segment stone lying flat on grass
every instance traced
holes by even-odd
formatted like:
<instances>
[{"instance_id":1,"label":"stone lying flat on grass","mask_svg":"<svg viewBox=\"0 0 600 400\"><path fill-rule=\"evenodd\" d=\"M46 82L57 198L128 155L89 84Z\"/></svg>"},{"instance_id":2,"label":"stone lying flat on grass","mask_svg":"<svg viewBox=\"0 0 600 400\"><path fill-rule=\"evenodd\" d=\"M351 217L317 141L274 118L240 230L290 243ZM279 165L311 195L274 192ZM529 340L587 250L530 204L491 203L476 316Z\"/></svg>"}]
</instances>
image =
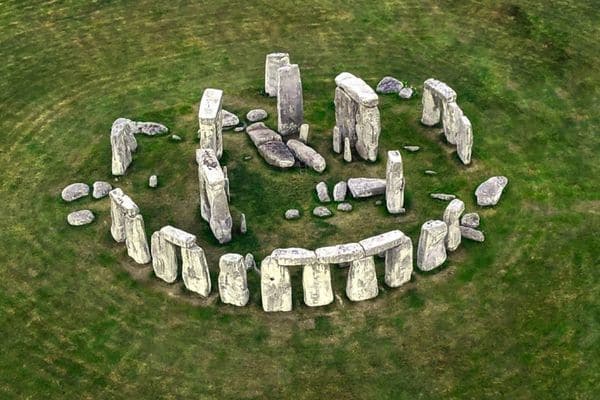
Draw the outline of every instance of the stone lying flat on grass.
<instances>
[{"instance_id":1,"label":"stone lying flat on grass","mask_svg":"<svg viewBox=\"0 0 600 400\"><path fill-rule=\"evenodd\" d=\"M163 134L168 132L168 128L164 125L159 123L153 122L143 122L131 121L130 124L134 133L141 133L149 136L153 136Z\"/></svg>"},{"instance_id":2,"label":"stone lying flat on grass","mask_svg":"<svg viewBox=\"0 0 600 400\"><path fill-rule=\"evenodd\" d=\"M234 114L228 111L223 109L222 112L223 121L222 124L223 129L229 129L234 127L238 125L240 121L238 117Z\"/></svg>"},{"instance_id":3,"label":"stone lying flat on grass","mask_svg":"<svg viewBox=\"0 0 600 400\"><path fill-rule=\"evenodd\" d=\"M267 118L268 114L265 110L261 109L253 109L248 112L246 116L246 119L251 122L256 122L261 121Z\"/></svg>"},{"instance_id":4,"label":"stone lying flat on grass","mask_svg":"<svg viewBox=\"0 0 600 400\"><path fill-rule=\"evenodd\" d=\"M388 250L400 245L406 240L406 236L402 232L398 230L393 230L388 232L367 238L363 240L359 241L359 243L365 251L365 256L372 256Z\"/></svg>"},{"instance_id":5,"label":"stone lying flat on grass","mask_svg":"<svg viewBox=\"0 0 600 400\"><path fill-rule=\"evenodd\" d=\"M420 150L420 148L419 146L407 145L408 146L403 146L404 149L410 152L416 152Z\"/></svg>"},{"instance_id":6,"label":"stone lying flat on grass","mask_svg":"<svg viewBox=\"0 0 600 400\"><path fill-rule=\"evenodd\" d=\"M256 266L256 262L254 257L251 253L247 253L244 258L244 264L247 271L253 269L257 269Z\"/></svg>"},{"instance_id":7,"label":"stone lying flat on grass","mask_svg":"<svg viewBox=\"0 0 600 400\"><path fill-rule=\"evenodd\" d=\"M378 84L376 88L376 92L383 94L398 93L403 87L403 83L394 77L387 76L383 78Z\"/></svg>"},{"instance_id":8,"label":"stone lying flat on grass","mask_svg":"<svg viewBox=\"0 0 600 400\"><path fill-rule=\"evenodd\" d=\"M288 268L279 264L270 257L266 257L261 263L261 299L264 312L286 312L292 310L292 291L290 275Z\"/></svg>"},{"instance_id":9,"label":"stone lying flat on grass","mask_svg":"<svg viewBox=\"0 0 600 400\"><path fill-rule=\"evenodd\" d=\"M246 132L256 147L269 142L274 141L282 141L282 137L278 133L273 130L269 128L262 122L258 122L250 125L246 128Z\"/></svg>"},{"instance_id":10,"label":"stone lying flat on grass","mask_svg":"<svg viewBox=\"0 0 600 400\"><path fill-rule=\"evenodd\" d=\"M432 170L426 170L423 172L427 175L437 175L437 172Z\"/></svg>"},{"instance_id":11,"label":"stone lying flat on grass","mask_svg":"<svg viewBox=\"0 0 600 400\"><path fill-rule=\"evenodd\" d=\"M294 156L289 149L283 142L276 141L272 141L261 145L257 148L259 152L266 162L270 165L281 168L289 168L295 165L295 160Z\"/></svg>"},{"instance_id":12,"label":"stone lying flat on grass","mask_svg":"<svg viewBox=\"0 0 600 400\"><path fill-rule=\"evenodd\" d=\"M316 190L318 198L320 202L327 203L331 201L330 197L328 193L328 188L326 183L324 182L319 182L316 186Z\"/></svg>"},{"instance_id":13,"label":"stone lying flat on grass","mask_svg":"<svg viewBox=\"0 0 600 400\"><path fill-rule=\"evenodd\" d=\"M148 183L149 187L154 188L156 188L158 184L158 180L157 175L150 175Z\"/></svg>"},{"instance_id":14,"label":"stone lying flat on grass","mask_svg":"<svg viewBox=\"0 0 600 400\"><path fill-rule=\"evenodd\" d=\"M284 216L286 220L291 220L300 218L300 211L296 209L289 209L285 212Z\"/></svg>"},{"instance_id":15,"label":"stone lying flat on grass","mask_svg":"<svg viewBox=\"0 0 600 400\"><path fill-rule=\"evenodd\" d=\"M178 142L182 140L183 139L179 136L174 134L170 137L172 141L174 141Z\"/></svg>"},{"instance_id":16,"label":"stone lying flat on grass","mask_svg":"<svg viewBox=\"0 0 600 400\"><path fill-rule=\"evenodd\" d=\"M462 238L465 238L474 241L480 242L484 242L485 238L484 234L482 231L472 228L464 226L460 226L460 231Z\"/></svg>"},{"instance_id":17,"label":"stone lying flat on grass","mask_svg":"<svg viewBox=\"0 0 600 400\"><path fill-rule=\"evenodd\" d=\"M386 180L377 178L350 178L347 182L347 186L351 193L354 198L364 198L384 194L386 189Z\"/></svg>"},{"instance_id":18,"label":"stone lying flat on grass","mask_svg":"<svg viewBox=\"0 0 600 400\"><path fill-rule=\"evenodd\" d=\"M456 196L452 194L440 193L431 193L430 196L431 198L440 200L445 201L450 201L456 198Z\"/></svg>"},{"instance_id":19,"label":"stone lying flat on grass","mask_svg":"<svg viewBox=\"0 0 600 400\"><path fill-rule=\"evenodd\" d=\"M322 247L315 250L318 262L328 264L332 263L335 264L345 263L363 258L365 257L363 247L357 243L348 243L344 244L340 244L331 246Z\"/></svg>"},{"instance_id":20,"label":"stone lying flat on grass","mask_svg":"<svg viewBox=\"0 0 600 400\"><path fill-rule=\"evenodd\" d=\"M108 193L112 190L112 186L107 182L103 181L97 181L93 183L93 187L92 196L95 199L99 199L104 197L108 195Z\"/></svg>"},{"instance_id":21,"label":"stone lying flat on grass","mask_svg":"<svg viewBox=\"0 0 600 400\"><path fill-rule=\"evenodd\" d=\"M346 196L347 190L347 184L345 181L341 181L336 184L333 189L333 197L334 201L339 202L340 202L344 201Z\"/></svg>"},{"instance_id":22,"label":"stone lying flat on grass","mask_svg":"<svg viewBox=\"0 0 600 400\"><path fill-rule=\"evenodd\" d=\"M305 265L316 261L316 256L314 251L301 248L279 248L281 249L276 249L272 252L271 257L276 260L279 265L288 266L294 266Z\"/></svg>"},{"instance_id":23,"label":"stone lying flat on grass","mask_svg":"<svg viewBox=\"0 0 600 400\"><path fill-rule=\"evenodd\" d=\"M401 89L400 89L398 93L399 97L403 99L411 99L414 93L414 89L410 87L405 87Z\"/></svg>"},{"instance_id":24,"label":"stone lying flat on grass","mask_svg":"<svg viewBox=\"0 0 600 400\"><path fill-rule=\"evenodd\" d=\"M69 225L74 226L79 226L88 224L94 221L95 218L93 213L89 210L81 210L69 213L67 217L67 221Z\"/></svg>"},{"instance_id":25,"label":"stone lying flat on grass","mask_svg":"<svg viewBox=\"0 0 600 400\"><path fill-rule=\"evenodd\" d=\"M61 197L64 201L69 202L76 200L83 197L88 196L90 189L88 185L84 183L74 183L67 186L62 190Z\"/></svg>"},{"instance_id":26,"label":"stone lying flat on grass","mask_svg":"<svg viewBox=\"0 0 600 400\"><path fill-rule=\"evenodd\" d=\"M313 209L313 215L318 216L316 217L323 218L328 217L332 215L331 211L326 207L322 206L318 206Z\"/></svg>"},{"instance_id":27,"label":"stone lying flat on grass","mask_svg":"<svg viewBox=\"0 0 600 400\"><path fill-rule=\"evenodd\" d=\"M480 218L478 213L467 213L462 216L461 221L461 225L466 227L475 228L479 227L480 223Z\"/></svg>"},{"instance_id":28,"label":"stone lying flat on grass","mask_svg":"<svg viewBox=\"0 0 600 400\"><path fill-rule=\"evenodd\" d=\"M477 204L481 206L492 206L497 204L502 194L502 193L508 182L508 179L504 176L494 176L482 183L478 186L475 192L477 199Z\"/></svg>"},{"instance_id":29,"label":"stone lying flat on grass","mask_svg":"<svg viewBox=\"0 0 600 400\"><path fill-rule=\"evenodd\" d=\"M353 207L350 203L340 203L339 205L338 203L337 210L339 211L348 212L352 211Z\"/></svg>"},{"instance_id":30,"label":"stone lying flat on grass","mask_svg":"<svg viewBox=\"0 0 600 400\"><path fill-rule=\"evenodd\" d=\"M298 140L290 139L287 143L288 148L290 149L297 159L307 166L311 168L315 171L319 173L323 172L326 167L326 162L324 158L316 151L314 149Z\"/></svg>"}]
</instances>

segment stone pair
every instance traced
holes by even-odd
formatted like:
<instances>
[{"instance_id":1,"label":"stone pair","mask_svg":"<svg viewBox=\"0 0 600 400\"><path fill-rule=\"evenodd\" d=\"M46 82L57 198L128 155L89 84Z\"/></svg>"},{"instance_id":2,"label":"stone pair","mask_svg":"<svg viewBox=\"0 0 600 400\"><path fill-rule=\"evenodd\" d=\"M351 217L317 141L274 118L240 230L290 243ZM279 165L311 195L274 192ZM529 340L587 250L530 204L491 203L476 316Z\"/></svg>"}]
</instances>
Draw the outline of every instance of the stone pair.
<instances>
[{"instance_id":1,"label":"stone pair","mask_svg":"<svg viewBox=\"0 0 600 400\"><path fill-rule=\"evenodd\" d=\"M109 192L111 207L111 235L116 242L125 242L128 254L137 264L145 264L151 261L150 251L148 245L143 218L138 207L129 196L125 195L119 187Z\"/></svg>"},{"instance_id":2,"label":"stone pair","mask_svg":"<svg viewBox=\"0 0 600 400\"><path fill-rule=\"evenodd\" d=\"M265 67L265 90L266 94L272 97L277 97L278 131L283 136L298 133L300 128L303 123L303 98L302 85L299 67L297 64L290 64L289 54L285 53L271 53L266 56Z\"/></svg>"}]
</instances>

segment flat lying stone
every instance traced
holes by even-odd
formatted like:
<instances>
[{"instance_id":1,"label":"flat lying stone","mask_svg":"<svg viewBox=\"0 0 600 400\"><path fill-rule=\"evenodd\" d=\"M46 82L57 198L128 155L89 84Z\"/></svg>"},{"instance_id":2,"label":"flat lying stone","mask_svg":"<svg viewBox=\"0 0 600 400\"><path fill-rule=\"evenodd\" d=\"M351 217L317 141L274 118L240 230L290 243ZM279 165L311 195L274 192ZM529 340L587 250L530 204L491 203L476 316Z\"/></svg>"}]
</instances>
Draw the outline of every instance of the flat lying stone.
<instances>
[{"instance_id":1,"label":"flat lying stone","mask_svg":"<svg viewBox=\"0 0 600 400\"><path fill-rule=\"evenodd\" d=\"M386 189L386 180L377 178L350 178L347 182L348 188L354 198L364 198L384 194Z\"/></svg>"},{"instance_id":2,"label":"flat lying stone","mask_svg":"<svg viewBox=\"0 0 600 400\"><path fill-rule=\"evenodd\" d=\"M502 193L508 182L508 179L504 176L494 176L482 183L478 186L475 192L477 199L477 204L481 206L492 206L497 204L502 194Z\"/></svg>"},{"instance_id":3,"label":"flat lying stone","mask_svg":"<svg viewBox=\"0 0 600 400\"><path fill-rule=\"evenodd\" d=\"M359 243L348 243L346 244L341 244L319 248L315 250L318 262L329 264L331 263L336 264L344 263L360 259L365 257L364 249Z\"/></svg>"},{"instance_id":4,"label":"flat lying stone","mask_svg":"<svg viewBox=\"0 0 600 400\"><path fill-rule=\"evenodd\" d=\"M342 72L334 79L337 86L342 88L353 100L362 105L368 107L374 107L378 105L378 97L374 90L363 80L347 72Z\"/></svg>"},{"instance_id":5,"label":"flat lying stone","mask_svg":"<svg viewBox=\"0 0 600 400\"><path fill-rule=\"evenodd\" d=\"M397 230L394 230L387 232L364 239L358 242L364 250L366 256L373 256L386 251L390 249L398 246L406 241L406 236L401 231Z\"/></svg>"},{"instance_id":6,"label":"flat lying stone","mask_svg":"<svg viewBox=\"0 0 600 400\"><path fill-rule=\"evenodd\" d=\"M331 211L326 207L322 206L318 206L313 209L313 215L319 217L319 218L323 218L328 217L332 215Z\"/></svg>"},{"instance_id":7,"label":"flat lying stone","mask_svg":"<svg viewBox=\"0 0 600 400\"><path fill-rule=\"evenodd\" d=\"M440 220L429 220L422 225L419 241L417 255L417 265L421 271L429 271L438 267L444 263L447 257L445 242L445 240L448 230L446 223Z\"/></svg>"},{"instance_id":8,"label":"flat lying stone","mask_svg":"<svg viewBox=\"0 0 600 400\"><path fill-rule=\"evenodd\" d=\"M324 158L317 152L312 148L298 140L290 139L287 143L288 148L290 149L297 159L307 166L311 168L315 171L319 173L323 172L326 167L326 162Z\"/></svg>"},{"instance_id":9,"label":"flat lying stone","mask_svg":"<svg viewBox=\"0 0 600 400\"><path fill-rule=\"evenodd\" d=\"M88 185L84 183L74 183L67 186L62 190L61 197L64 201L69 202L76 200L83 197L88 196L90 189Z\"/></svg>"},{"instance_id":10,"label":"flat lying stone","mask_svg":"<svg viewBox=\"0 0 600 400\"><path fill-rule=\"evenodd\" d=\"M284 216L286 220L291 220L300 218L300 211L296 209L289 209L288 211L287 209L284 215Z\"/></svg>"},{"instance_id":11,"label":"flat lying stone","mask_svg":"<svg viewBox=\"0 0 600 400\"><path fill-rule=\"evenodd\" d=\"M186 248L190 248L196 244L196 236L182 230L169 225L167 225L160 229L160 232L164 239L178 246Z\"/></svg>"},{"instance_id":12,"label":"flat lying stone","mask_svg":"<svg viewBox=\"0 0 600 400\"><path fill-rule=\"evenodd\" d=\"M223 117L222 127L225 129L229 129L234 127L238 125L240 121L239 120L238 116L228 111L223 109L222 112L222 119Z\"/></svg>"},{"instance_id":13,"label":"flat lying stone","mask_svg":"<svg viewBox=\"0 0 600 400\"><path fill-rule=\"evenodd\" d=\"M148 136L153 136L163 134L168 132L168 128L164 125L159 123L153 122L149 122L131 121L130 123L134 133L140 133L144 134Z\"/></svg>"},{"instance_id":14,"label":"flat lying stone","mask_svg":"<svg viewBox=\"0 0 600 400\"><path fill-rule=\"evenodd\" d=\"M334 201L339 202L340 202L344 201L346 196L347 190L347 183L344 181L342 181L337 183L334 187L333 191L333 195Z\"/></svg>"},{"instance_id":15,"label":"flat lying stone","mask_svg":"<svg viewBox=\"0 0 600 400\"><path fill-rule=\"evenodd\" d=\"M426 170L423 172L427 175L436 175L437 173L436 171L430 170Z\"/></svg>"},{"instance_id":16,"label":"flat lying stone","mask_svg":"<svg viewBox=\"0 0 600 400\"><path fill-rule=\"evenodd\" d=\"M383 94L398 93L403 87L403 83L394 77L387 76L383 78L378 84L376 88L376 92Z\"/></svg>"},{"instance_id":17,"label":"flat lying stone","mask_svg":"<svg viewBox=\"0 0 600 400\"><path fill-rule=\"evenodd\" d=\"M404 149L410 152L416 152L420 150L420 148L419 146L407 145L408 146L403 146Z\"/></svg>"},{"instance_id":18,"label":"flat lying stone","mask_svg":"<svg viewBox=\"0 0 600 400\"><path fill-rule=\"evenodd\" d=\"M450 201L456 198L456 196L452 194L438 193L431 193L430 196L431 198L440 200L445 201Z\"/></svg>"},{"instance_id":19,"label":"flat lying stone","mask_svg":"<svg viewBox=\"0 0 600 400\"><path fill-rule=\"evenodd\" d=\"M171 140L178 142L182 140L182 138L178 135L173 134L171 137Z\"/></svg>"},{"instance_id":20,"label":"flat lying stone","mask_svg":"<svg viewBox=\"0 0 600 400\"><path fill-rule=\"evenodd\" d=\"M461 225L465 226L466 227L475 228L479 227L480 223L480 218L478 213L467 213L462 216L461 221Z\"/></svg>"},{"instance_id":21,"label":"flat lying stone","mask_svg":"<svg viewBox=\"0 0 600 400\"><path fill-rule=\"evenodd\" d=\"M338 203L337 210L340 211L344 212L348 212L352 211L353 207L350 203L340 203L339 205Z\"/></svg>"},{"instance_id":22,"label":"flat lying stone","mask_svg":"<svg viewBox=\"0 0 600 400\"><path fill-rule=\"evenodd\" d=\"M251 140L257 148L263 144L274 141L282 141L282 137L278 133L268 127L264 123L260 122L249 125L246 129L246 131Z\"/></svg>"},{"instance_id":23,"label":"flat lying stone","mask_svg":"<svg viewBox=\"0 0 600 400\"><path fill-rule=\"evenodd\" d=\"M102 181L97 181L93 183L93 188L92 197L95 199L99 199L104 197L108 195L108 193L112 190L112 186L108 182Z\"/></svg>"},{"instance_id":24,"label":"flat lying stone","mask_svg":"<svg viewBox=\"0 0 600 400\"><path fill-rule=\"evenodd\" d=\"M258 146L258 150L261 155L268 164L276 167L283 168L289 168L294 166L295 162L295 158L287 146L283 142L277 141L271 141Z\"/></svg>"},{"instance_id":25,"label":"flat lying stone","mask_svg":"<svg viewBox=\"0 0 600 400\"><path fill-rule=\"evenodd\" d=\"M324 182L319 182L316 186L316 190L318 198L320 202L327 203L331 201L328 191L327 184Z\"/></svg>"},{"instance_id":26,"label":"flat lying stone","mask_svg":"<svg viewBox=\"0 0 600 400\"><path fill-rule=\"evenodd\" d=\"M79 226L89 224L94 221L95 218L93 213L89 210L81 210L69 213L67 217L67 221L69 225L74 226Z\"/></svg>"},{"instance_id":27,"label":"flat lying stone","mask_svg":"<svg viewBox=\"0 0 600 400\"><path fill-rule=\"evenodd\" d=\"M470 240L480 242L484 242L485 238L485 236L483 232L479 230L472 228L464 226L460 226L460 232L462 237Z\"/></svg>"},{"instance_id":28,"label":"flat lying stone","mask_svg":"<svg viewBox=\"0 0 600 400\"><path fill-rule=\"evenodd\" d=\"M261 109L253 109L248 112L246 116L246 119L251 122L256 122L261 121L267 118L268 114L265 110Z\"/></svg>"},{"instance_id":29,"label":"flat lying stone","mask_svg":"<svg viewBox=\"0 0 600 400\"><path fill-rule=\"evenodd\" d=\"M276 249L272 252L271 257L276 260L279 265L288 266L297 266L312 263L316 261L316 256L314 251L301 248L279 248L281 249Z\"/></svg>"}]
</instances>

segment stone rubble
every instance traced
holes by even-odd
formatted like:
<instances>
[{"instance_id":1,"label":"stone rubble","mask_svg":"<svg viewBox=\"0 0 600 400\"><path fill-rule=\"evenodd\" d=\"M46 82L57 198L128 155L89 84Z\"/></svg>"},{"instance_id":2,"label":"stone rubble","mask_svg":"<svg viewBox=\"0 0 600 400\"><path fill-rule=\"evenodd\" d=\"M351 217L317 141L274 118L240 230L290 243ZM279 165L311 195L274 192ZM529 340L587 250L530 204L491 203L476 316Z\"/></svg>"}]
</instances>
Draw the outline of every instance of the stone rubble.
<instances>
[{"instance_id":1,"label":"stone rubble","mask_svg":"<svg viewBox=\"0 0 600 400\"><path fill-rule=\"evenodd\" d=\"M301 248L297 248L279 248L274 250L271 254L271 258L276 261L279 265L288 266L298 266L312 263L316 262L316 255L314 251Z\"/></svg>"},{"instance_id":2,"label":"stone rubble","mask_svg":"<svg viewBox=\"0 0 600 400\"><path fill-rule=\"evenodd\" d=\"M178 265L177 264L177 246L167 240L160 231L157 231L152 234L151 239L152 266L156 277L168 283L173 283L177 278Z\"/></svg>"},{"instance_id":3,"label":"stone rubble","mask_svg":"<svg viewBox=\"0 0 600 400\"><path fill-rule=\"evenodd\" d=\"M399 90L398 94L401 99L403 99L407 100L412 98L414 94L414 89L411 87L403 87L403 88Z\"/></svg>"},{"instance_id":4,"label":"stone rubble","mask_svg":"<svg viewBox=\"0 0 600 400\"><path fill-rule=\"evenodd\" d=\"M416 152L420 150L420 148L419 146L407 145L402 147L409 152Z\"/></svg>"},{"instance_id":5,"label":"stone rubble","mask_svg":"<svg viewBox=\"0 0 600 400\"><path fill-rule=\"evenodd\" d=\"M159 123L154 122L150 122L130 121L132 128L134 134L140 134L138 133L144 134L148 136L154 136L166 133L170 130L164 125Z\"/></svg>"},{"instance_id":6,"label":"stone rubble","mask_svg":"<svg viewBox=\"0 0 600 400\"><path fill-rule=\"evenodd\" d=\"M211 149L215 152L217 159L221 158L223 151L222 124L223 125L222 103L223 91L218 89L207 88L203 93L199 106L198 117L199 126L198 135L201 149Z\"/></svg>"}]
</instances>

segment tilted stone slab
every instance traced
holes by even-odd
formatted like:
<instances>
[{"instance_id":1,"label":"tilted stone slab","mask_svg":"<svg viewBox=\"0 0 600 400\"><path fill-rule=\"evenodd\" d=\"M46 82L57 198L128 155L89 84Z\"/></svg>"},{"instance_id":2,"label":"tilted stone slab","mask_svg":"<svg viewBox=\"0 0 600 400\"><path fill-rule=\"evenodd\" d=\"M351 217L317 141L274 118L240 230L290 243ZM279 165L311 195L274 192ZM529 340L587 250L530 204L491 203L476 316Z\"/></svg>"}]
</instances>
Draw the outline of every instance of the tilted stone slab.
<instances>
[{"instance_id":1,"label":"tilted stone slab","mask_svg":"<svg viewBox=\"0 0 600 400\"><path fill-rule=\"evenodd\" d=\"M219 294L222 302L226 304L231 304L237 306L245 306L249 300L249 292L247 282L247 275L243 256L232 253L222 255L219 261L219 271L218 282Z\"/></svg>"},{"instance_id":2,"label":"tilted stone slab","mask_svg":"<svg viewBox=\"0 0 600 400\"><path fill-rule=\"evenodd\" d=\"M266 257L261 263L261 294L263 310L267 312L286 312L292 310L292 291L290 275L287 267L281 265L276 261L270 257Z\"/></svg>"},{"instance_id":3,"label":"tilted stone slab","mask_svg":"<svg viewBox=\"0 0 600 400\"><path fill-rule=\"evenodd\" d=\"M429 271L438 267L444 263L447 256L445 243L445 239L448 231L446 223L439 220L429 220L422 225L419 241L417 255L417 265L421 271Z\"/></svg>"},{"instance_id":4,"label":"tilted stone slab","mask_svg":"<svg viewBox=\"0 0 600 400\"><path fill-rule=\"evenodd\" d=\"M359 243L349 243L345 244L341 244L319 248L315 250L318 263L330 263L337 264L344 263L363 258L365 257L364 249Z\"/></svg>"},{"instance_id":5,"label":"tilted stone slab","mask_svg":"<svg viewBox=\"0 0 600 400\"><path fill-rule=\"evenodd\" d=\"M322 156L316 151L314 149L298 140L290 139L287 143L288 148L290 149L297 159L307 166L320 173L324 171L326 167L326 162L323 156Z\"/></svg>"},{"instance_id":6,"label":"tilted stone slab","mask_svg":"<svg viewBox=\"0 0 600 400\"><path fill-rule=\"evenodd\" d=\"M299 68L297 64L292 64L280 67L278 70L277 93L278 132L283 135L293 134L298 133L300 125L303 123L303 94Z\"/></svg>"},{"instance_id":7,"label":"tilted stone slab","mask_svg":"<svg viewBox=\"0 0 600 400\"><path fill-rule=\"evenodd\" d=\"M330 265L328 264L314 262L309 264L304 265L302 274L303 290L303 294L304 302L307 306L312 307L323 306L332 303L334 299L331 281Z\"/></svg>"},{"instance_id":8,"label":"tilted stone slab","mask_svg":"<svg viewBox=\"0 0 600 400\"><path fill-rule=\"evenodd\" d=\"M352 261L348 273L346 291L347 297L352 301L364 301L376 297L378 294L378 285L374 258L373 256Z\"/></svg>"},{"instance_id":9,"label":"tilted stone slab","mask_svg":"<svg viewBox=\"0 0 600 400\"><path fill-rule=\"evenodd\" d=\"M144 221L141 214L138 214L132 217L125 215L125 225L126 237L125 241L128 255L138 264L145 264L151 262L151 257L146 235L145 230Z\"/></svg>"},{"instance_id":10,"label":"tilted stone slab","mask_svg":"<svg viewBox=\"0 0 600 400\"><path fill-rule=\"evenodd\" d=\"M262 122L258 122L248 126L246 129L246 133L257 148L263 144L274 141L282 141L281 135L269 128Z\"/></svg>"},{"instance_id":11,"label":"tilted stone slab","mask_svg":"<svg viewBox=\"0 0 600 400\"><path fill-rule=\"evenodd\" d=\"M279 53L273 53L267 54L265 64L265 92L268 96L273 97L277 96L277 72L280 67L290 65L290 59L288 53L277 52Z\"/></svg>"},{"instance_id":12,"label":"tilted stone slab","mask_svg":"<svg viewBox=\"0 0 600 400\"><path fill-rule=\"evenodd\" d=\"M459 246L461 242L460 222L460 218L465 208L464 202L458 199L453 199L448 205L443 214L443 221L447 224L448 230L445 241L447 250L452 251L456 250Z\"/></svg>"},{"instance_id":13,"label":"tilted stone slab","mask_svg":"<svg viewBox=\"0 0 600 400\"><path fill-rule=\"evenodd\" d=\"M182 276L185 287L189 290L198 294L203 297L207 297L210 293L211 289L211 283L208 265L205 256L204 250L195 244L190 247L181 249L182 265Z\"/></svg>"},{"instance_id":14,"label":"tilted stone slab","mask_svg":"<svg viewBox=\"0 0 600 400\"><path fill-rule=\"evenodd\" d=\"M347 184L345 181L341 181L337 183L336 184L333 189L333 197L334 201L338 202L342 202L345 200L347 191Z\"/></svg>"},{"instance_id":15,"label":"tilted stone slab","mask_svg":"<svg viewBox=\"0 0 600 400\"><path fill-rule=\"evenodd\" d=\"M364 239L358 242L365 251L365 256L369 256L376 255L398 246L406 240L406 236L402 232L398 230L393 230L388 232L387 232Z\"/></svg>"},{"instance_id":16,"label":"tilted stone slab","mask_svg":"<svg viewBox=\"0 0 600 400\"><path fill-rule=\"evenodd\" d=\"M198 114L200 146L202 148L209 148L214 150L217 158L221 157L223 151L222 132L223 117L222 114L222 103L223 91L218 89L206 88L200 102Z\"/></svg>"},{"instance_id":17,"label":"tilted stone slab","mask_svg":"<svg viewBox=\"0 0 600 400\"><path fill-rule=\"evenodd\" d=\"M411 239L404 234L401 243L397 246L386 251L385 254L385 282L388 287L398 287L410 281L413 270L413 248Z\"/></svg>"},{"instance_id":18,"label":"tilted stone slab","mask_svg":"<svg viewBox=\"0 0 600 400\"><path fill-rule=\"evenodd\" d=\"M160 231L164 238L170 242L174 244L183 248L189 248L193 247L196 243L196 236L182 230L169 225L163 227Z\"/></svg>"},{"instance_id":19,"label":"tilted stone slab","mask_svg":"<svg viewBox=\"0 0 600 400\"><path fill-rule=\"evenodd\" d=\"M273 141L262 144L258 148L259 152L267 164L280 168L290 168L294 166L295 162L295 157L286 145L285 143L278 141Z\"/></svg>"},{"instance_id":20,"label":"tilted stone slab","mask_svg":"<svg viewBox=\"0 0 600 400\"><path fill-rule=\"evenodd\" d=\"M296 266L303 265L316 262L316 255L314 251L301 248L297 248L285 248L275 249L272 253L270 257L278 263L283 266Z\"/></svg>"},{"instance_id":21,"label":"tilted stone slab","mask_svg":"<svg viewBox=\"0 0 600 400\"><path fill-rule=\"evenodd\" d=\"M350 73L346 72L341 72L335 79L336 85L341 88L356 102L361 105L368 107L376 107L378 104L378 97L376 93L366 82Z\"/></svg>"},{"instance_id":22,"label":"tilted stone slab","mask_svg":"<svg viewBox=\"0 0 600 400\"><path fill-rule=\"evenodd\" d=\"M348 188L350 192L354 198L364 198L384 194L386 190L386 180L377 178L350 178L347 182Z\"/></svg>"},{"instance_id":23,"label":"tilted stone slab","mask_svg":"<svg viewBox=\"0 0 600 400\"><path fill-rule=\"evenodd\" d=\"M178 265L177 264L177 247L173 244L166 240L160 232L161 231L155 231L151 237L151 243L152 263L154 272L157 277L168 283L173 283L177 278Z\"/></svg>"},{"instance_id":24,"label":"tilted stone slab","mask_svg":"<svg viewBox=\"0 0 600 400\"><path fill-rule=\"evenodd\" d=\"M404 212L404 193L405 179L403 173L403 168L401 155L398 150L387 151L388 157L386 167L386 188L385 192L386 200L386 205L388 212L395 214Z\"/></svg>"}]
</instances>

